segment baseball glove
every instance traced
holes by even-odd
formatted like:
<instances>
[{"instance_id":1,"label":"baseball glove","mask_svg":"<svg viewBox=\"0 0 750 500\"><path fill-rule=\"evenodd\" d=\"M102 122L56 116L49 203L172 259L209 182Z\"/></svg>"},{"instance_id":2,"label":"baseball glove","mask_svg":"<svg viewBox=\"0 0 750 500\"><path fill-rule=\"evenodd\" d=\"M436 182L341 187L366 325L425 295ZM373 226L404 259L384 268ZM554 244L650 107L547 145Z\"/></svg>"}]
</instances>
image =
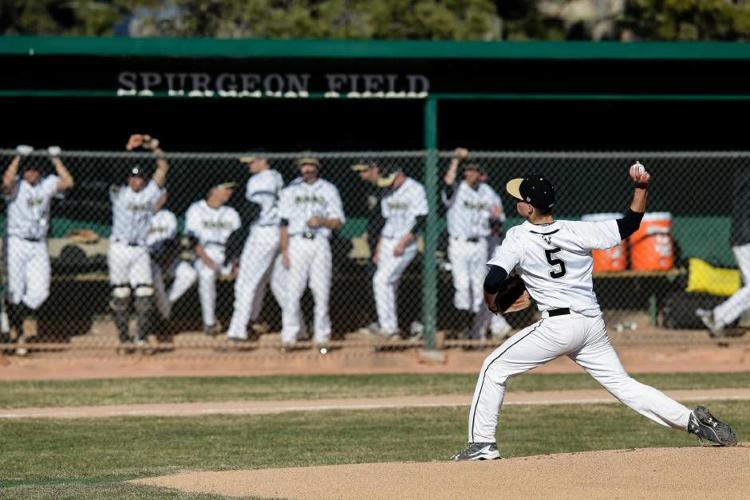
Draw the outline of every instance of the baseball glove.
<instances>
[{"instance_id":1,"label":"baseball glove","mask_svg":"<svg viewBox=\"0 0 750 500\"><path fill-rule=\"evenodd\" d=\"M519 311L525 309L531 305L531 299L521 278L517 276L511 276L503 282L500 290L497 294L495 300L495 304L497 312L502 313L507 313Z\"/></svg>"},{"instance_id":2,"label":"baseball glove","mask_svg":"<svg viewBox=\"0 0 750 500\"><path fill-rule=\"evenodd\" d=\"M77 229L70 231L67 235L74 243L81 244L94 244L98 242L99 238L98 234L94 231L90 229Z\"/></svg>"},{"instance_id":3,"label":"baseball glove","mask_svg":"<svg viewBox=\"0 0 750 500\"><path fill-rule=\"evenodd\" d=\"M147 150L152 150L156 149L159 145L159 141L155 138L145 134L134 134L129 137L129 139L125 149L129 150L133 150L140 147Z\"/></svg>"}]
</instances>

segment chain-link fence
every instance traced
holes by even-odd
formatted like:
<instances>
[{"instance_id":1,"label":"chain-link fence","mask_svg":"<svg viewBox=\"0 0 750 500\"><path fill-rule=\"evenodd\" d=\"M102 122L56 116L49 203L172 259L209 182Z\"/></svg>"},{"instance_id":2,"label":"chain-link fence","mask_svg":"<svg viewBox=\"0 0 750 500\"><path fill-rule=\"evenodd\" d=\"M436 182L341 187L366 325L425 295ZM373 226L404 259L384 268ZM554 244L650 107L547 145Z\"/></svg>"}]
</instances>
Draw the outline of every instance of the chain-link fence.
<instances>
[{"instance_id":1,"label":"chain-link fence","mask_svg":"<svg viewBox=\"0 0 750 500\"><path fill-rule=\"evenodd\" d=\"M461 274L446 226L443 177L453 153L439 153L437 165L439 185L423 186L430 161L426 152L263 154L270 171L260 162L248 162L248 154L167 153L166 199L148 185L159 163L152 153L62 151L60 158L76 183L64 191L60 169L46 152L21 156L16 179L7 169L3 181L5 194L3 346L6 352L62 354L73 350L170 351L291 351L304 349L385 351L423 346L425 315L434 318L437 348L482 348L495 345L536 318L535 307L502 319L476 315L455 292L456 275ZM695 310L719 305L742 286L732 247L732 218L742 214L750 153L596 153L472 152L470 158L505 204L505 222L487 229L471 243L486 245L488 254L501 240L503 231L521 222L503 188L507 180L530 172L542 173L554 182L557 191L556 218L569 219L610 217L627 209L633 189L626 168L637 159L653 174L648 213L641 230L618 248L595 253L595 290L615 337L680 341L708 337ZM406 242L400 228L420 224L419 204L435 203L418 239ZM724 312L729 336L742 333L742 307ZM293 182L300 174L299 159L305 157L326 183L309 179ZM390 188L378 188L373 181L399 171L412 180L396 179ZM138 233L144 212L156 212L147 235ZM435 255L424 255L424 237L437 238ZM0 163L12 166L17 151L1 150ZM41 179L56 172L59 178L34 184L36 171ZM425 270L436 275L436 287L422 277ZM173 213L176 224L172 235L167 211ZM429 307L428 295L436 296L437 308ZM391 224L381 219L383 203ZM459 168L457 182L461 182L465 169ZM491 210L480 203L473 210Z\"/></svg>"}]
</instances>

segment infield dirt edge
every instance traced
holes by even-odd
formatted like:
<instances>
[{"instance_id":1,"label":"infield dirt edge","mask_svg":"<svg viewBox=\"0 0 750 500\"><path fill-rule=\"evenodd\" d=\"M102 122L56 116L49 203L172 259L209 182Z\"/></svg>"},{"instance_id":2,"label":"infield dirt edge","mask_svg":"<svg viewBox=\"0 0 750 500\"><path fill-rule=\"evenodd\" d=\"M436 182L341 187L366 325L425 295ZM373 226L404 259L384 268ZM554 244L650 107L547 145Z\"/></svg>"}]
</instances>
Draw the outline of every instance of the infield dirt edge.
<instances>
[{"instance_id":1,"label":"infield dirt edge","mask_svg":"<svg viewBox=\"0 0 750 500\"><path fill-rule=\"evenodd\" d=\"M750 470L750 447L741 445L729 448L697 447L614 450L520 457L489 462L452 462L448 461L335 465L268 469L220 471L187 471L165 476L133 480L135 484L164 487L190 493L205 493L232 496L247 496L295 498L468 498L485 499L489 497L522 498L532 497L581 498L582 494L589 498L689 498L699 491L704 498L745 498L750 488L750 476L742 471Z\"/></svg>"}]
</instances>

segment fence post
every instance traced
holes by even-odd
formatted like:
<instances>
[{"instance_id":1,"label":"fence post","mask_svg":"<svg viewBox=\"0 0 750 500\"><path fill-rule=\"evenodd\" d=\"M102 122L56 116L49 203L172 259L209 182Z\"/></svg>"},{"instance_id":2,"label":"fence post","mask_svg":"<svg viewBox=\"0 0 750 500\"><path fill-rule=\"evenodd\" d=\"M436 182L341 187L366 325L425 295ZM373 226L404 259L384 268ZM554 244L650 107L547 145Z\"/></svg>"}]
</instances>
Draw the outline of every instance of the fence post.
<instances>
[{"instance_id":1,"label":"fence post","mask_svg":"<svg viewBox=\"0 0 750 500\"><path fill-rule=\"evenodd\" d=\"M437 293L436 254L438 234L437 199L438 178L437 151L437 98L430 97L425 100L424 113L424 141L426 153L426 159L424 177L424 183L428 205L428 211L424 236L424 247L422 277L423 305L423 321L425 346L426 350L434 350L436 345L435 333L436 327Z\"/></svg>"}]
</instances>

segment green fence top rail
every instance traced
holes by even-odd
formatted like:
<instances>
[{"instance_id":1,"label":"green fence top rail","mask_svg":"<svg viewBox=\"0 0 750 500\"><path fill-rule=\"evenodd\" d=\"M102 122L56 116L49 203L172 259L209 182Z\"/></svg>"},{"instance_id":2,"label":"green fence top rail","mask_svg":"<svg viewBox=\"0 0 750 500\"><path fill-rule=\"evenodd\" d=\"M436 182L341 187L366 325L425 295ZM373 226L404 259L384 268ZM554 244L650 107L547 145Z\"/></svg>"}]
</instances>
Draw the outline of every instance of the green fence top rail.
<instances>
[{"instance_id":1,"label":"green fence top rail","mask_svg":"<svg viewBox=\"0 0 750 500\"><path fill-rule=\"evenodd\" d=\"M413 58L452 59L526 59L605 60L741 60L750 59L750 44L731 42L553 42L531 41L525 42L429 41L288 40L180 38L166 38L6 36L0 38L0 55L59 56L67 55L133 57L193 57L278 58L382 58L407 59Z\"/></svg>"}]
</instances>

